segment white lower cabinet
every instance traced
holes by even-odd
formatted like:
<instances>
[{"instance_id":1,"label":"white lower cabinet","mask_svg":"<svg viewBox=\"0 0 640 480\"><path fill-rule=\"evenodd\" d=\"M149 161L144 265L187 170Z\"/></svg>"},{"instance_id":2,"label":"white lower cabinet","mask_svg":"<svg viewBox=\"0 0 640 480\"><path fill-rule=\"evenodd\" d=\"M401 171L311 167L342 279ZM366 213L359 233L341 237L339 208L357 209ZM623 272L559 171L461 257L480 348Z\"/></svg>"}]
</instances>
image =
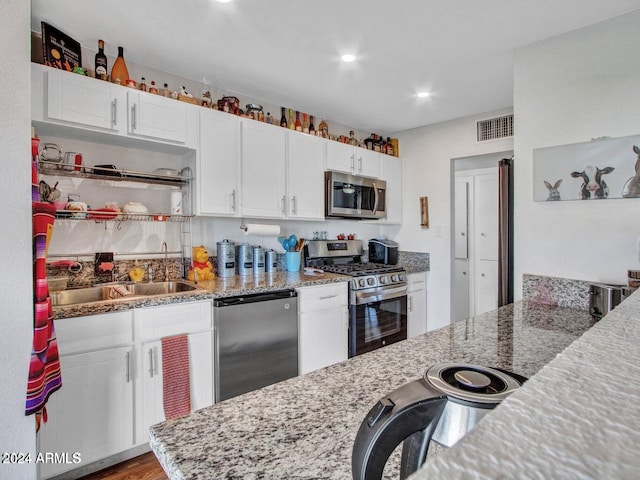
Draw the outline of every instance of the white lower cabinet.
<instances>
[{"instance_id":1,"label":"white lower cabinet","mask_svg":"<svg viewBox=\"0 0 640 480\"><path fill-rule=\"evenodd\" d=\"M128 449L134 446L134 389L132 312L117 313L65 319L55 322L62 375L62 387L51 396L47 404L48 422L42 424L39 433L38 451L44 454L57 453L80 454L81 463L39 463L39 478L47 478L82 466Z\"/></svg>"},{"instance_id":2,"label":"white lower cabinet","mask_svg":"<svg viewBox=\"0 0 640 480\"><path fill-rule=\"evenodd\" d=\"M348 289L347 282L327 285L304 287L298 288L299 302L299 374L303 374L346 360L348 356L348 312L347 297Z\"/></svg>"},{"instance_id":3,"label":"white lower cabinet","mask_svg":"<svg viewBox=\"0 0 640 480\"><path fill-rule=\"evenodd\" d=\"M48 478L89 464L148 443L148 427L164 420L161 341L163 337L184 334L188 335L192 411L213 404L213 368L212 303L208 300L57 320L55 324L62 371L62 388L52 395L47 405L49 421L42 425L38 435L38 451L42 453L80 453L81 463L40 463L39 478Z\"/></svg>"},{"instance_id":4,"label":"white lower cabinet","mask_svg":"<svg viewBox=\"0 0 640 480\"><path fill-rule=\"evenodd\" d=\"M428 329L427 320L427 295L426 272L421 272L417 273L412 273L407 275L408 284L407 303L408 316L407 325L407 337L409 338L426 333Z\"/></svg>"},{"instance_id":5,"label":"white lower cabinet","mask_svg":"<svg viewBox=\"0 0 640 480\"><path fill-rule=\"evenodd\" d=\"M205 301L139 309L134 310L135 337L138 348L136 395L136 444L144 444L148 442L148 430L151 425L164 421L162 355L161 338L187 334L189 349L189 366L191 407L193 411L213 404L213 348L212 325L212 302Z\"/></svg>"},{"instance_id":6,"label":"white lower cabinet","mask_svg":"<svg viewBox=\"0 0 640 480\"><path fill-rule=\"evenodd\" d=\"M475 306L474 311L474 315L478 315L498 308L498 262L494 260L477 260L476 264L477 270L474 279L475 284L474 293L474 299Z\"/></svg>"}]
</instances>

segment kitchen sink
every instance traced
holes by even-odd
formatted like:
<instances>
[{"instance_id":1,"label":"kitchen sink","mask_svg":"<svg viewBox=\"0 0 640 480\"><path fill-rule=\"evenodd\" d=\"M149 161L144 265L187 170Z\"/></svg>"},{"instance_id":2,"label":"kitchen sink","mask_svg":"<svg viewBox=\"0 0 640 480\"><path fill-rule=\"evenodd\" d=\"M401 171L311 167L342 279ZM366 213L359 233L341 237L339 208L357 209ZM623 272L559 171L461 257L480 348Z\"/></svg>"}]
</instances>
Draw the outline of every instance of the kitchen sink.
<instances>
[{"instance_id":1,"label":"kitchen sink","mask_svg":"<svg viewBox=\"0 0 640 480\"><path fill-rule=\"evenodd\" d=\"M98 285L84 288L74 288L66 290L54 292L50 292L53 306L74 305L88 303L124 300L149 296L162 295L169 295L182 293L197 290L198 287L183 281L177 280L176 281L141 283L114 283Z\"/></svg>"}]
</instances>

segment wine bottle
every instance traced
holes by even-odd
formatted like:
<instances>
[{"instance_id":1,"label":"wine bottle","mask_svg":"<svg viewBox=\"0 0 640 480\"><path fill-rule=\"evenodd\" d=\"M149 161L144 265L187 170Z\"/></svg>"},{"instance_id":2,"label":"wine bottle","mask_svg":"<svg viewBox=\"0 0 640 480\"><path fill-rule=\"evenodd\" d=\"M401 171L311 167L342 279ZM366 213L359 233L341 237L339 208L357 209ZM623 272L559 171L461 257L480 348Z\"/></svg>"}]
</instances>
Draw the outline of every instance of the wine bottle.
<instances>
[{"instance_id":1,"label":"wine bottle","mask_svg":"<svg viewBox=\"0 0 640 480\"><path fill-rule=\"evenodd\" d=\"M300 120L300 112L298 111L296 111L295 130L301 132L302 132L302 124Z\"/></svg>"},{"instance_id":2,"label":"wine bottle","mask_svg":"<svg viewBox=\"0 0 640 480\"><path fill-rule=\"evenodd\" d=\"M107 70L108 63L106 55L104 53L104 41L100 39L98 42L99 49L95 56L95 75L97 79L104 80L108 80Z\"/></svg>"},{"instance_id":3,"label":"wine bottle","mask_svg":"<svg viewBox=\"0 0 640 480\"><path fill-rule=\"evenodd\" d=\"M281 107L281 115L280 126L286 128L288 127L285 112L285 107Z\"/></svg>"},{"instance_id":4,"label":"wine bottle","mask_svg":"<svg viewBox=\"0 0 640 480\"><path fill-rule=\"evenodd\" d=\"M289 129L295 129L295 123L293 117L293 110L291 109L289 109L289 122L288 120Z\"/></svg>"},{"instance_id":5,"label":"wine bottle","mask_svg":"<svg viewBox=\"0 0 640 480\"><path fill-rule=\"evenodd\" d=\"M314 125L314 118L311 114L310 118L309 129L309 133L312 135L316 135L316 131Z\"/></svg>"},{"instance_id":6,"label":"wine bottle","mask_svg":"<svg viewBox=\"0 0 640 480\"><path fill-rule=\"evenodd\" d=\"M394 147L391 141L390 137L387 137L386 148L386 154L389 155L393 156L395 154L394 151Z\"/></svg>"},{"instance_id":7,"label":"wine bottle","mask_svg":"<svg viewBox=\"0 0 640 480\"><path fill-rule=\"evenodd\" d=\"M306 113L303 114L303 118L302 129L303 133L307 133L307 135L310 131L309 125L308 114Z\"/></svg>"},{"instance_id":8,"label":"wine bottle","mask_svg":"<svg viewBox=\"0 0 640 480\"><path fill-rule=\"evenodd\" d=\"M129 74L126 65L123 55L123 47L119 46L118 49L118 56L114 63L111 73L111 81L115 83L120 84L124 86L129 78Z\"/></svg>"}]
</instances>

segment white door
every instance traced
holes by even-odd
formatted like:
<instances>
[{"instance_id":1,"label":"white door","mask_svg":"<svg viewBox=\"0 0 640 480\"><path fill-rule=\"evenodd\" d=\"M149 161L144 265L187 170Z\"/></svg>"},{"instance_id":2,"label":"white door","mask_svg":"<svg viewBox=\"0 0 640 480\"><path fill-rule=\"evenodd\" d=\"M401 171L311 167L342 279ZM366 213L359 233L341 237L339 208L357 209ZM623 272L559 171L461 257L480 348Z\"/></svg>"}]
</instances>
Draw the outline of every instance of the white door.
<instances>
[{"instance_id":1,"label":"white door","mask_svg":"<svg viewBox=\"0 0 640 480\"><path fill-rule=\"evenodd\" d=\"M469 318L470 314L469 310L470 298L470 287L469 283L470 279L469 268L469 260L462 258L455 258L454 299L453 317L455 321L463 320Z\"/></svg>"},{"instance_id":2,"label":"white door","mask_svg":"<svg viewBox=\"0 0 640 480\"><path fill-rule=\"evenodd\" d=\"M239 212L240 143L238 117L214 110L200 109L199 144L196 173L197 185L196 200L196 212L200 215L218 215L237 216Z\"/></svg>"},{"instance_id":3,"label":"white door","mask_svg":"<svg viewBox=\"0 0 640 480\"><path fill-rule=\"evenodd\" d=\"M361 148L355 148L357 174L367 177L376 178L380 178L380 164L381 154L378 152Z\"/></svg>"},{"instance_id":4,"label":"white door","mask_svg":"<svg viewBox=\"0 0 640 480\"><path fill-rule=\"evenodd\" d=\"M349 174L355 174L357 169L356 166L356 162L355 147L351 146L351 145L333 141L326 141L326 166L327 170L343 172Z\"/></svg>"},{"instance_id":5,"label":"white door","mask_svg":"<svg viewBox=\"0 0 640 480\"><path fill-rule=\"evenodd\" d=\"M62 388L53 394L47 405L49 421L42 425L39 434L39 452L67 452L71 455L77 451L81 456L82 464L66 463L40 463L40 477L45 478L70 470L131 448L134 444L133 431L133 373L131 368L132 354L130 347L119 347L60 357L63 380Z\"/></svg>"},{"instance_id":6,"label":"white door","mask_svg":"<svg viewBox=\"0 0 640 480\"><path fill-rule=\"evenodd\" d=\"M407 296L407 337L410 338L427 332L427 295L426 272L407 274L407 287L408 291Z\"/></svg>"},{"instance_id":7,"label":"white door","mask_svg":"<svg viewBox=\"0 0 640 480\"><path fill-rule=\"evenodd\" d=\"M332 308L308 312L299 314L299 373L303 374L346 360L348 356L348 310L344 307Z\"/></svg>"},{"instance_id":8,"label":"white door","mask_svg":"<svg viewBox=\"0 0 640 480\"><path fill-rule=\"evenodd\" d=\"M294 132L288 132L287 190L288 204L287 216L292 218L324 220L324 141L320 137Z\"/></svg>"},{"instance_id":9,"label":"white door","mask_svg":"<svg viewBox=\"0 0 640 480\"><path fill-rule=\"evenodd\" d=\"M161 340L142 343L140 352L142 363L140 375L142 383L142 396L138 412L142 417L142 423L136 434L136 444L148 443L148 431L150 426L165 420L163 401L163 386L162 349ZM193 411L213 404L213 373L212 336L211 332L202 332L188 335L189 353L189 363L191 410Z\"/></svg>"},{"instance_id":10,"label":"white door","mask_svg":"<svg viewBox=\"0 0 640 480\"><path fill-rule=\"evenodd\" d=\"M284 218L286 209L285 183L286 167L286 130L272 125L246 119L242 124L242 215L252 217Z\"/></svg>"},{"instance_id":11,"label":"white door","mask_svg":"<svg viewBox=\"0 0 640 480\"><path fill-rule=\"evenodd\" d=\"M489 175L479 175L475 177L475 207L474 205L475 217L476 253L476 258L482 260L498 260L498 179L497 174L491 174Z\"/></svg>"},{"instance_id":12,"label":"white door","mask_svg":"<svg viewBox=\"0 0 640 480\"><path fill-rule=\"evenodd\" d=\"M100 81L79 75L73 75L63 71L51 69L46 71L47 79L47 118L59 120L89 127L95 127L115 132L123 130L126 109L124 89L108 82Z\"/></svg>"},{"instance_id":13,"label":"white door","mask_svg":"<svg viewBox=\"0 0 640 480\"><path fill-rule=\"evenodd\" d=\"M157 95L134 91L128 91L127 95L128 111L128 133L131 135L145 137L173 143L186 143L187 135L187 104Z\"/></svg>"}]
</instances>

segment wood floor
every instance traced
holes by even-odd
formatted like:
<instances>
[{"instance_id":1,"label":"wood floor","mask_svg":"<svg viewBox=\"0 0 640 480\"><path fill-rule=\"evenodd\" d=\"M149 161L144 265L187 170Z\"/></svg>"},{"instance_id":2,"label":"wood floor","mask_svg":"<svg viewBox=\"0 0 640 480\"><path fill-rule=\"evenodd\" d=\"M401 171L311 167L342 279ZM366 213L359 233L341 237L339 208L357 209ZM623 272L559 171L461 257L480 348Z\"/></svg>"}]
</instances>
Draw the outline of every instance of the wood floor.
<instances>
[{"instance_id":1,"label":"wood floor","mask_svg":"<svg viewBox=\"0 0 640 480\"><path fill-rule=\"evenodd\" d=\"M150 452L84 477L80 480L169 480L153 453Z\"/></svg>"}]
</instances>

